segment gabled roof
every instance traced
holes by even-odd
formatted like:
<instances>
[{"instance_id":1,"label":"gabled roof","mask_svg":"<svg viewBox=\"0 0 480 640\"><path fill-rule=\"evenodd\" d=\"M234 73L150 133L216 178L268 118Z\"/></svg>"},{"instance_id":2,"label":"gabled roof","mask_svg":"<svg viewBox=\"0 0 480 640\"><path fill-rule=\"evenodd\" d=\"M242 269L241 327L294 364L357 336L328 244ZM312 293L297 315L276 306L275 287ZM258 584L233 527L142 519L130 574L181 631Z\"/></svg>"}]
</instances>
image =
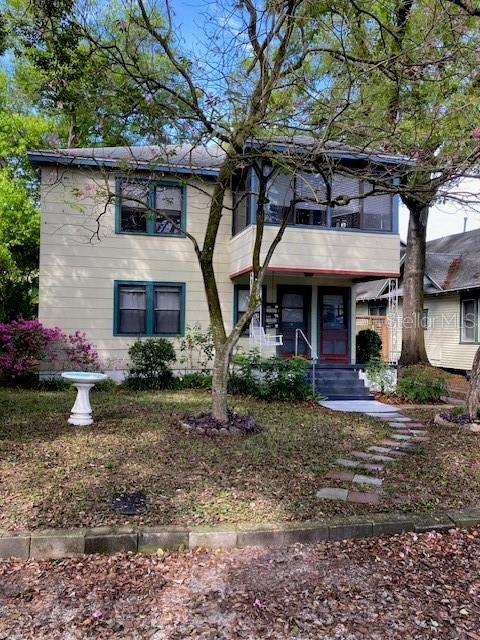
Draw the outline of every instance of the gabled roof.
<instances>
[{"instance_id":1,"label":"gabled roof","mask_svg":"<svg viewBox=\"0 0 480 640\"><path fill-rule=\"evenodd\" d=\"M471 231L447 236L427 242L426 249L426 265L424 283L424 290L426 294L431 294L480 287L480 228ZM357 286L357 300L367 300L385 296L388 280L381 281L370 281ZM403 294L400 286L399 295Z\"/></svg>"},{"instance_id":2,"label":"gabled roof","mask_svg":"<svg viewBox=\"0 0 480 640\"><path fill-rule=\"evenodd\" d=\"M28 156L33 165L57 164L76 166L89 166L103 168L120 168L133 167L139 170L157 171L206 175L217 175L226 154L223 148L215 142L205 146L187 144L110 147L73 148L29 151ZM245 144L246 148L263 148L267 151L286 153L293 150L297 153L307 152L339 159L360 160L402 166L415 162L407 158L366 149L356 148L332 141L324 143L307 136L274 136L267 139L250 140Z\"/></svg>"}]
</instances>

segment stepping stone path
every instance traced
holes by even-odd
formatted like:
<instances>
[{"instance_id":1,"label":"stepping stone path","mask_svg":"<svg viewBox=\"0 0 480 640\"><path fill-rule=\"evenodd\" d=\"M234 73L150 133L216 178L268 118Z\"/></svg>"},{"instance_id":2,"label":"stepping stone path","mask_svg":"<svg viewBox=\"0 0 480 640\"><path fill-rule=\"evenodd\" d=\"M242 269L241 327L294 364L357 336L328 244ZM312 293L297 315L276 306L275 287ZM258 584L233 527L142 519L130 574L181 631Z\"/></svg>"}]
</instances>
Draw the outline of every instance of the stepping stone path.
<instances>
[{"instance_id":1,"label":"stepping stone path","mask_svg":"<svg viewBox=\"0 0 480 640\"><path fill-rule=\"evenodd\" d=\"M317 492L316 497L322 500L334 500L360 504L376 505L380 503L381 495L380 490L383 480L380 476L385 464L391 463L412 453L424 442L429 440L428 433L423 424L414 421L398 412L393 412L386 413L367 413L366 415L384 420L392 430L392 434L377 445L367 447L367 451L354 451L350 453L351 458L339 458L334 461L337 468L332 469L324 476L323 480L329 483L349 483L349 488L333 486L325 486ZM357 486L364 487L362 491Z\"/></svg>"}]
</instances>

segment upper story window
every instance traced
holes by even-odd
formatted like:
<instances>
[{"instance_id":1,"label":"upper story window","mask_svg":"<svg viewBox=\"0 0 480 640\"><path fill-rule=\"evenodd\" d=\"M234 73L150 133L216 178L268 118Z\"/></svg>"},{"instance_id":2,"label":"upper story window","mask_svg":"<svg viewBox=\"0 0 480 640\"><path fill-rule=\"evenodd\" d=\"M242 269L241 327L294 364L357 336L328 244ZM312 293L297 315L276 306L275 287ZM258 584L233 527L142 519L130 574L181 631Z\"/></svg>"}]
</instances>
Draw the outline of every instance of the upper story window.
<instances>
[{"instance_id":1,"label":"upper story window","mask_svg":"<svg viewBox=\"0 0 480 640\"><path fill-rule=\"evenodd\" d=\"M184 187L175 183L165 181L151 181L129 178L118 178L116 185L116 232L121 233L137 233L155 235L181 236L185 228L186 196Z\"/></svg>"},{"instance_id":2,"label":"upper story window","mask_svg":"<svg viewBox=\"0 0 480 640\"><path fill-rule=\"evenodd\" d=\"M184 331L185 299L185 287L183 283L130 282L115 282L115 334L120 335L147 336L174 336L183 335Z\"/></svg>"},{"instance_id":3,"label":"upper story window","mask_svg":"<svg viewBox=\"0 0 480 640\"><path fill-rule=\"evenodd\" d=\"M251 222L251 212L250 203L252 171L249 167L237 173L234 177L232 186L233 202L232 235L235 235L247 227Z\"/></svg>"},{"instance_id":4,"label":"upper story window","mask_svg":"<svg viewBox=\"0 0 480 640\"><path fill-rule=\"evenodd\" d=\"M337 203L327 206L327 186L322 175L311 172L300 172L295 175L277 174L268 187L268 195L269 201L266 218L270 224L280 224L287 214L289 218L289 225L312 226L328 228L357 229L376 231L392 231L392 217L393 213L392 194L375 194L373 185L352 176L335 174L331 180L332 200Z\"/></svg>"}]
</instances>

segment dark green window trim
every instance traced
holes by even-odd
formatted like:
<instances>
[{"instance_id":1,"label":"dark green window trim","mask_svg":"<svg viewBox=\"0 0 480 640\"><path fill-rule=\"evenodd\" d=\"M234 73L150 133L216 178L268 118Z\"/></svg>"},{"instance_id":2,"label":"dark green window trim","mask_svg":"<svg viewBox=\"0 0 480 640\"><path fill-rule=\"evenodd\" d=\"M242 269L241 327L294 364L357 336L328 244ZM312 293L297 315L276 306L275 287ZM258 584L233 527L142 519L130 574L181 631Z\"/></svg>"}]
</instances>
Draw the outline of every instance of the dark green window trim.
<instances>
[{"instance_id":1,"label":"dark green window trim","mask_svg":"<svg viewBox=\"0 0 480 640\"><path fill-rule=\"evenodd\" d=\"M155 188L158 186L173 186L181 188L182 194L181 226L182 230L186 230L187 222L187 192L186 185L174 180L162 179L148 179L140 177L122 176L115 177L115 233L119 234L163 237L176 238L185 238L185 233L155 233L155 221L153 216L147 213L147 231L125 231L121 229L121 187L123 181L129 180L140 183L145 181L149 186L148 205L152 213L155 209Z\"/></svg>"},{"instance_id":2,"label":"dark green window trim","mask_svg":"<svg viewBox=\"0 0 480 640\"><path fill-rule=\"evenodd\" d=\"M184 336L185 332L186 292L186 284L182 282L138 281L124 280L114 282L114 310L113 336L126 336L173 337ZM146 333L125 333L118 330L120 318L119 315L119 286L132 286L145 287L147 300L146 303ZM154 289L161 286L170 287L179 287L181 296L180 329L180 333L154 333Z\"/></svg>"},{"instance_id":3,"label":"dark green window trim","mask_svg":"<svg viewBox=\"0 0 480 640\"><path fill-rule=\"evenodd\" d=\"M234 327L239 318L238 303L238 292L241 290L248 290L250 289L249 285L245 284L234 284L233 311L233 325ZM261 313L262 321L262 325L265 329L266 321L266 308L267 286L262 284L262 308ZM248 324L241 336L244 337L248 336Z\"/></svg>"}]
</instances>

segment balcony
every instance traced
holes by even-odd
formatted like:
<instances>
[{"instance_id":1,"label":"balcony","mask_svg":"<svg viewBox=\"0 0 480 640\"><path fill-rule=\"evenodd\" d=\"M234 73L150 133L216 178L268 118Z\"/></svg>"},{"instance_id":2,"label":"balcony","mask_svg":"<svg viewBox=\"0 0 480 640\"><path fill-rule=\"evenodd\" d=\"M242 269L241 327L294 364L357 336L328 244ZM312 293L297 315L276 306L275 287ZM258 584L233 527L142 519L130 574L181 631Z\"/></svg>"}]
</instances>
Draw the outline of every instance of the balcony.
<instances>
[{"instance_id":1,"label":"balcony","mask_svg":"<svg viewBox=\"0 0 480 640\"><path fill-rule=\"evenodd\" d=\"M371 231L345 228L325 228L315 225L307 226L293 225L286 228L284 235L273 255L269 267L269 272L284 272L351 277L395 277L399 274L400 240L396 233L376 233ZM231 260L230 277L251 271L253 248L255 240L256 225L249 225L231 239ZM278 230L277 225L267 225L264 230L261 257L263 259Z\"/></svg>"}]
</instances>

